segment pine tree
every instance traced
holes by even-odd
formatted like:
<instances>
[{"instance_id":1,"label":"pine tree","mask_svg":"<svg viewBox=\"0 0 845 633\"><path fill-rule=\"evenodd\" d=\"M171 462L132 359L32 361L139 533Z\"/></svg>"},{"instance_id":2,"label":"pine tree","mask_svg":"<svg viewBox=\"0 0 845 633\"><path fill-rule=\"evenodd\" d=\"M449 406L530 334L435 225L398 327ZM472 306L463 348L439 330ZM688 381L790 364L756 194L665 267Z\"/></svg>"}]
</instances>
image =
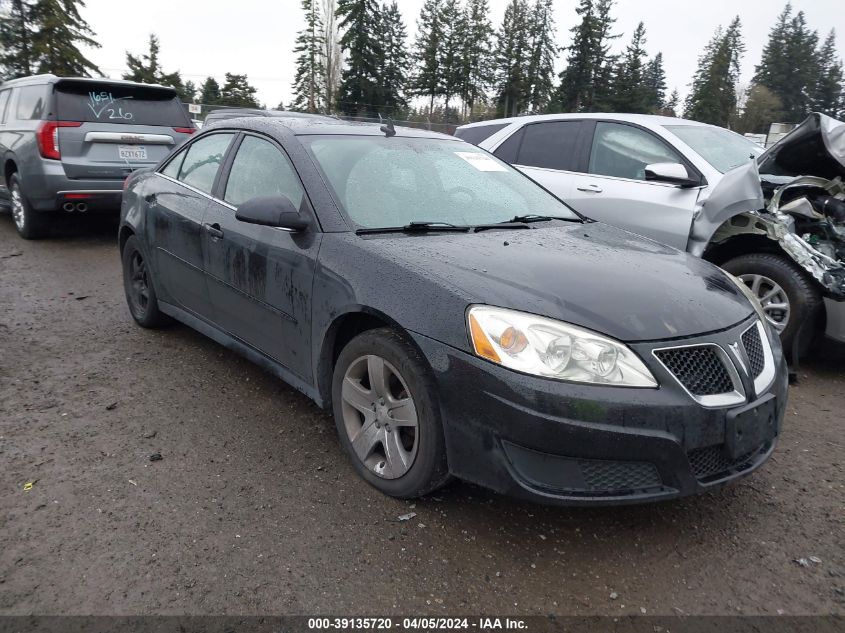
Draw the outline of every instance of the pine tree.
<instances>
[{"instance_id":1,"label":"pine tree","mask_svg":"<svg viewBox=\"0 0 845 633\"><path fill-rule=\"evenodd\" d=\"M305 17L306 27L298 33L295 41L296 71L293 86L294 99L291 108L295 110L313 113L324 111L323 97L325 93L325 69L322 46L324 38L322 21L318 4L318 0L302 0L301 4Z\"/></svg>"},{"instance_id":2,"label":"pine tree","mask_svg":"<svg viewBox=\"0 0 845 633\"><path fill-rule=\"evenodd\" d=\"M460 90L463 61L461 56L465 40L465 31L464 14L457 0L443 0L440 12L441 38L438 53L438 70L441 92L445 98L444 110L448 121L450 110L449 105L452 99Z\"/></svg>"},{"instance_id":3,"label":"pine tree","mask_svg":"<svg viewBox=\"0 0 845 633\"><path fill-rule=\"evenodd\" d=\"M126 64L129 71L122 75L123 79L142 83L155 84L160 83L163 70L159 62L160 44L158 38L155 34L150 34L149 39L149 48L148 52L136 56L126 51Z\"/></svg>"},{"instance_id":4,"label":"pine tree","mask_svg":"<svg viewBox=\"0 0 845 633\"><path fill-rule=\"evenodd\" d=\"M34 19L33 14L34 8L32 2L25 0L11 0L9 7L0 17L0 64L5 79L11 79L32 75L35 63L32 52L33 26Z\"/></svg>"},{"instance_id":5,"label":"pine tree","mask_svg":"<svg viewBox=\"0 0 845 633\"><path fill-rule=\"evenodd\" d=\"M782 105L778 97L773 94L765 85L751 85L747 92L745 102L740 113L733 119L731 128L740 133L766 133L771 123L776 122L781 111Z\"/></svg>"},{"instance_id":6,"label":"pine tree","mask_svg":"<svg viewBox=\"0 0 845 633\"><path fill-rule=\"evenodd\" d=\"M645 113L650 111L649 96L649 89L645 82L646 78L646 52L644 47L646 42L644 22L640 22L634 32L631 41L616 67L612 85L614 95L613 100L616 111L635 113Z\"/></svg>"},{"instance_id":7,"label":"pine tree","mask_svg":"<svg viewBox=\"0 0 845 633\"><path fill-rule=\"evenodd\" d=\"M646 90L646 111L650 113L662 113L666 105L666 80L665 71L663 67L663 57L662 53L658 52L653 59L648 62L645 68L644 75L644 82Z\"/></svg>"},{"instance_id":8,"label":"pine tree","mask_svg":"<svg viewBox=\"0 0 845 633\"><path fill-rule=\"evenodd\" d=\"M818 39L818 33L808 29L803 11L793 16L791 4L787 4L770 32L768 41L763 51L760 64L756 68L753 84L765 86L781 100L783 109L782 115L789 121L798 122L810 112L812 105L812 98L820 73L819 61L816 50Z\"/></svg>"},{"instance_id":9,"label":"pine tree","mask_svg":"<svg viewBox=\"0 0 845 633\"><path fill-rule=\"evenodd\" d=\"M383 56L380 66L379 88L380 96L380 102L389 114L396 115L398 111L407 107L407 102L404 95L407 87L408 69L407 36L406 28L397 2L394 0L390 5L386 4L382 5L381 32L381 37Z\"/></svg>"},{"instance_id":10,"label":"pine tree","mask_svg":"<svg viewBox=\"0 0 845 633\"><path fill-rule=\"evenodd\" d=\"M461 55L460 96L471 116L476 103L485 99L487 87L491 84L491 62L490 49L493 30L489 17L489 8L487 0L468 0L464 13L465 37Z\"/></svg>"},{"instance_id":11,"label":"pine tree","mask_svg":"<svg viewBox=\"0 0 845 633\"><path fill-rule=\"evenodd\" d=\"M597 103L596 92L609 92L607 83L601 84L598 79L606 82L609 78L614 61L609 54L610 42L619 36L611 34L615 19L610 16L613 0L582 0L576 12L581 18L581 22L571 29L572 37L571 44L565 48L568 52L566 68L559 75L561 82L556 95L556 107L563 111L592 111L596 109L603 109L603 103Z\"/></svg>"},{"instance_id":12,"label":"pine tree","mask_svg":"<svg viewBox=\"0 0 845 633\"><path fill-rule=\"evenodd\" d=\"M555 39L555 28L553 16L553 0L536 0L530 16L530 53L526 73L530 85L527 96L529 110L539 113L545 111L549 103L553 89L554 79L554 66L558 48Z\"/></svg>"},{"instance_id":13,"label":"pine tree","mask_svg":"<svg viewBox=\"0 0 845 633\"><path fill-rule=\"evenodd\" d=\"M78 8L86 6L82 0L37 0L32 8L32 18L37 27L31 39L31 48L32 58L38 62L38 73L50 73L62 76L82 76L87 77L93 74L102 75L98 67L82 54L78 46L82 45L92 48L100 48L100 44L92 38L96 36L84 19L83 21Z\"/></svg>"},{"instance_id":14,"label":"pine tree","mask_svg":"<svg viewBox=\"0 0 845 633\"><path fill-rule=\"evenodd\" d=\"M737 16L726 31L719 27L699 60L699 67L694 77L691 91L686 100L684 117L720 126L727 127L736 110L737 104L736 85L739 79L740 63L744 48L741 38L741 24Z\"/></svg>"},{"instance_id":15,"label":"pine tree","mask_svg":"<svg viewBox=\"0 0 845 633\"><path fill-rule=\"evenodd\" d=\"M219 83L212 77L207 77L200 88L200 103L206 105L218 105L221 101L221 93Z\"/></svg>"},{"instance_id":16,"label":"pine tree","mask_svg":"<svg viewBox=\"0 0 845 633\"><path fill-rule=\"evenodd\" d=\"M529 84L526 75L526 59L530 44L528 39L530 20L530 9L526 0L511 0L505 11L503 22L498 32L494 60L496 79L498 110L502 116L514 116L525 110L528 101L527 97Z\"/></svg>"},{"instance_id":17,"label":"pine tree","mask_svg":"<svg viewBox=\"0 0 845 633\"><path fill-rule=\"evenodd\" d=\"M441 20L442 11L441 0L425 0L417 22L417 35L414 48L413 59L416 68L416 72L411 83L412 94L429 98L429 115L433 112L435 99L443 94L443 88L439 69L441 41L443 37L443 30Z\"/></svg>"},{"instance_id":18,"label":"pine tree","mask_svg":"<svg viewBox=\"0 0 845 633\"><path fill-rule=\"evenodd\" d=\"M835 30L831 30L828 35L818 53L819 67L820 72L813 95L812 104L812 109L838 119L845 110L843 86L843 65L836 52L836 35Z\"/></svg>"},{"instance_id":19,"label":"pine tree","mask_svg":"<svg viewBox=\"0 0 845 633\"><path fill-rule=\"evenodd\" d=\"M673 89L673 91L663 107L662 112L665 116L677 117L679 113L679 103L680 97L677 89Z\"/></svg>"},{"instance_id":20,"label":"pine tree","mask_svg":"<svg viewBox=\"0 0 845 633\"><path fill-rule=\"evenodd\" d=\"M198 89L195 83L191 79L185 83L184 88L184 96L183 101L189 103L194 103L197 97Z\"/></svg>"},{"instance_id":21,"label":"pine tree","mask_svg":"<svg viewBox=\"0 0 845 633\"><path fill-rule=\"evenodd\" d=\"M220 105L254 108L258 108L261 106L255 98L257 90L249 84L247 75L226 73L225 76L225 82L220 91Z\"/></svg>"},{"instance_id":22,"label":"pine tree","mask_svg":"<svg viewBox=\"0 0 845 633\"><path fill-rule=\"evenodd\" d=\"M349 115L362 114L366 116L376 116L380 104L379 93L379 60L384 59L381 43L377 40L380 29L380 16L378 6L374 0L338 0L337 11L339 26L344 32L340 40L341 48L347 53L347 66L343 71L338 93L339 109Z\"/></svg>"}]
</instances>

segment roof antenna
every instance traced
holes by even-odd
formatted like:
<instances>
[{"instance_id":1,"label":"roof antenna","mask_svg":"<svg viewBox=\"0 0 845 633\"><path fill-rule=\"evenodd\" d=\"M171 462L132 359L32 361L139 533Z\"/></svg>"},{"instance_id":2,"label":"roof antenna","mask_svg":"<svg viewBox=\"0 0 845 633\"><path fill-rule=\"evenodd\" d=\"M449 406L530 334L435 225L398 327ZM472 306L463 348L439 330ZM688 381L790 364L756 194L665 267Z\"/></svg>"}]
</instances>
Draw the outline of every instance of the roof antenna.
<instances>
[{"instance_id":1,"label":"roof antenna","mask_svg":"<svg viewBox=\"0 0 845 633\"><path fill-rule=\"evenodd\" d=\"M389 138L395 136L396 132L392 118L387 117L387 123L380 126L380 131L384 133L385 137ZM379 114L380 122L382 119L381 114Z\"/></svg>"}]
</instances>

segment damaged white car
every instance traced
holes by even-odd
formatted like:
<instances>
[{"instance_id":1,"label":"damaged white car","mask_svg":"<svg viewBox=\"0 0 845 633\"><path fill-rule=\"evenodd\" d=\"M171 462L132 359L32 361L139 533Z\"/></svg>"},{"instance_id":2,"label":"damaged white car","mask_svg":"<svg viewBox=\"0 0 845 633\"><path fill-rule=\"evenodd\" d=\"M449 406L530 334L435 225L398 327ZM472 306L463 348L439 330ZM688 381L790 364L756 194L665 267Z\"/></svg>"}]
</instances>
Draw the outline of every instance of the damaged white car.
<instances>
[{"instance_id":1,"label":"damaged white car","mask_svg":"<svg viewBox=\"0 0 845 633\"><path fill-rule=\"evenodd\" d=\"M644 115L594 113L530 116L477 123L460 127L455 135L489 150L522 170L585 215L644 235L713 261L745 281L759 298L770 322L781 333L785 348L801 353L822 332L845 343L845 124L822 114L813 114L776 145L765 151L751 141L726 129L681 119Z\"/></svg>"}]
</instances>

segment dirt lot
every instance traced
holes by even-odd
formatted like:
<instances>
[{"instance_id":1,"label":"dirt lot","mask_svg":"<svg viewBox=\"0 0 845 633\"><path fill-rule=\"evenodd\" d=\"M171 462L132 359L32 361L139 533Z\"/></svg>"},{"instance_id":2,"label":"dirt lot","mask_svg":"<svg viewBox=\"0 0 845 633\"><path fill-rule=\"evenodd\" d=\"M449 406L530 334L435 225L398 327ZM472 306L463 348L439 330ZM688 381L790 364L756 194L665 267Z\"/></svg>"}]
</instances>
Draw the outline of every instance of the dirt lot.
<instances>
[{"instance_id":1,"label":"dirt lot","mask_svg":"<svg viewBox=\"0 0 845 633\"><path fill-rule=\"evenodd\" d=\"M184 326L149 332L133 325L122 296L114 223L89 221L56 239L26 243L15 236L9 215L1 215L0 226L0 614L190 614L325 613L344 614L499 613L522 614L845 614L845 495L843 421L845 406L845 349L830 346L801 368L802 382L792 389L784 435L774 457L758 473L723 491L677 502L617 509L568 509L535 507L459 483L416 505L385 498L356 478L339 449L330 417L286 385ZM417 517L398 523L397 516L413 511Z\"/></svg>"}]
</instances>

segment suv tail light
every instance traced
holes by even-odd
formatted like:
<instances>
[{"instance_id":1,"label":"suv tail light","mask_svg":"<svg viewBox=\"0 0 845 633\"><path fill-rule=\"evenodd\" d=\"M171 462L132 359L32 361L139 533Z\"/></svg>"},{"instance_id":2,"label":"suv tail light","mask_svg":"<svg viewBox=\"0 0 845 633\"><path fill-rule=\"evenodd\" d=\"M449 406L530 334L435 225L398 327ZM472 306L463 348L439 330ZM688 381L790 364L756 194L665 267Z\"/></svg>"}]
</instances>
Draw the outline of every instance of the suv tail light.
<instances>
[{"instance_id":1,"label":"suv tail light","mask_svg":"<svg viewBox=\"0 0 845 633\"><path fill-rule=\"evenodd\" d=\"M173 130L178 133L188 134L192 134L196 132L197 130L196 128L192 127L173 127Z\"/></svg>"},{"instance_id":2,"label":"suv tail light","mask_svg":"<svg viewBox=\"0 0 845 633\"><path fill-rule=\"evenodd\" d=\"M58 121L42 121L37 130L36 135L39 151L42 157L52 159L59 160L61 156L58 139L58 128L63 127L79 127L83 124L80 122Z\"/></svg>"}]
</instances>

